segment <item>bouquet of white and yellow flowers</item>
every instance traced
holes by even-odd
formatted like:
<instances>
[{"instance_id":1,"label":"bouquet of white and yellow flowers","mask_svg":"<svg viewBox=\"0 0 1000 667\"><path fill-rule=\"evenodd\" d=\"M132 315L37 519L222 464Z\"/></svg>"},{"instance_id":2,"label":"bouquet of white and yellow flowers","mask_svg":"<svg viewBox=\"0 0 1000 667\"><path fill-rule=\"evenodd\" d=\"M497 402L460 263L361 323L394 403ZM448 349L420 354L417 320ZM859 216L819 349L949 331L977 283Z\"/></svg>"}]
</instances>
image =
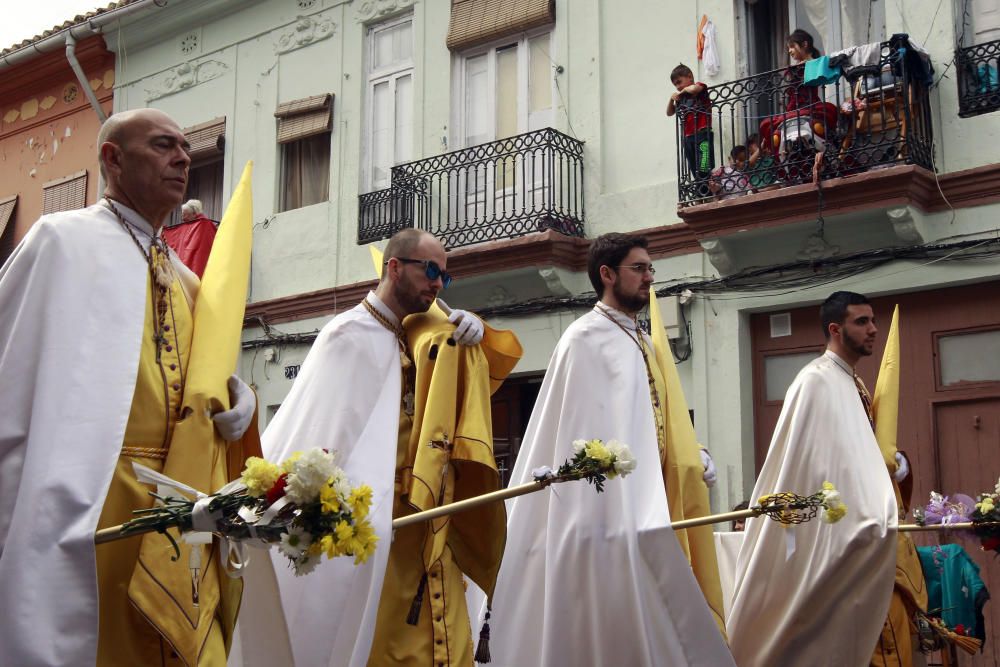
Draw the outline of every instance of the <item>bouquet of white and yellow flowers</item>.
<instances>
[{"instance_id":1,"label":"bouquet of white and yellow flowers","mask_svg":"<svg viewBox=\"0 0 1000 667\"><path fill-rule=\"evenodd\" d=\"M278 544L279 549L289 560L297 575L310 573L322 557L353 556L356 564L363 563L374 552L378 539L368 518L373 490L366 485L352 487L343 470L334 464L334 454L319 448L296 453L279 465L257 457L250 457L240 478L211 495L198 494L197 501L179 495L151 494L159 501L155 507L136 511L137 518L115 528L98 531L97 543L153 531L163 533L177 548L174 538L166 529L176 528L182 533L192 531L211 532L231 542L263 545ZM156 473L136 465L139 481L164 482Z\"/></svg>"}]
</instances>

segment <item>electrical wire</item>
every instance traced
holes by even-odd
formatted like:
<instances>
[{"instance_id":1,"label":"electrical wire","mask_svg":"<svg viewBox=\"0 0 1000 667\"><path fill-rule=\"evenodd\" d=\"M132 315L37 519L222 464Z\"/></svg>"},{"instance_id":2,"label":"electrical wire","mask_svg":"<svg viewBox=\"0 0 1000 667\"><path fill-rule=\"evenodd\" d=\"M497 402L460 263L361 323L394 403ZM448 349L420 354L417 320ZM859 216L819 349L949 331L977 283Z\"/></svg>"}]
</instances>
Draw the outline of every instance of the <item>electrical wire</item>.
<instances>
[{"instance_id":1,"label":"electrical wire","mask_svg":"<svg viewBox=\"0 0 1000 667\"><path fill-rule=\"evenodd\" d=\"M995 233L993 237L911 246L882 248L812 260L803 260L759 267L751 267L727 276L684 281L680 280L668 281L654 291L658 297L678 296L687 291L707 299L725 301L789 295L856 278L862 274L894 262L927 260L881 276L888 277L922 269L936 263L1000 258L1000 228L984 233ZM519 316L566 311L586 310L592 307L596 299L594 291L573 296L537 298L517 303L481 309L476 312L480 317ZM243 342L242 348L246 350L275 345L309 345L317 338L318 331L291 334L280 332L260 316L253 319L264 331L263 337ZM689 325L682 309L684 327Z\"/></svg>"}]
</instances>

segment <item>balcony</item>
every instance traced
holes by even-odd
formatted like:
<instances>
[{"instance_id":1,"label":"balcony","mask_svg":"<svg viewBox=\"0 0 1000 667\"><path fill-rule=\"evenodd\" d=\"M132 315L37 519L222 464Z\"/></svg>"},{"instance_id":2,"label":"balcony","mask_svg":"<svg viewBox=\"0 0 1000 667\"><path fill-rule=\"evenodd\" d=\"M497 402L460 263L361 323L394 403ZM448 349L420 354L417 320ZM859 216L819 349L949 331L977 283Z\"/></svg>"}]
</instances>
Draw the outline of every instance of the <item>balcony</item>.
<instances>
[{"instance_id":1,"label":"balcony","mask_svg":"<svg viewBox=\"0 0 1000 667\"><path fill-rule=\"evenodd\" d=\"M1000 109L1000 78L997 73L1000 69L1000 39L956 50L956 61L959 102L959 116L965 118L974 116Z\"/></svg>"},{"instance_id":2,"label":"balcony","mask_svg":"<svg viewBox=\"0 0 1000 667\"><path fill-rule=\"evenodd\" d=\"M550 128L535 131L392 167L390 188L359 196L359 222L358 243L363 244L386 238L403 228L416 227L434 234L449 249L491 241L515 238L535 232L551 230L570 237L582 237L584 232L583 143Z\"/></svg>"},{"instance_id":3,"label":"balcony","mask_svg":"<svg viewBox=\"0 0 1000 667\"><path fill-rule=\"evenodd\" d=\"M928 69L905 35L897 35L881 44L873 63L845 69L845 75L825 85L804 85L804 64L776 70L710 87L710 119L705 129L695 110L679 109L677 128L678 207L735 199L752 194L860 174L897 165L916 165L932 171L932 127L927 88ZM699 129L699 134L685 137L685 126L688 130ZM707 155L708 164L699 160Z\"/></svg>"}]
</instances>

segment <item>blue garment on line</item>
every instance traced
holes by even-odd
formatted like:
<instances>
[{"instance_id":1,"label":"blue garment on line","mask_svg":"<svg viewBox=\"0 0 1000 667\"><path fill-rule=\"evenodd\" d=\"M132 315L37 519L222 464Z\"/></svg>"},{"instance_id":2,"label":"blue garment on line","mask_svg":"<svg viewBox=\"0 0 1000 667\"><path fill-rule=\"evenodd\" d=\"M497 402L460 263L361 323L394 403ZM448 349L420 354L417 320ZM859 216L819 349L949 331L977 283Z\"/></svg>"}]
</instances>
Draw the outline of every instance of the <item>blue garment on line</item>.
<instances>
[{"instance_id":1,"label":"blue garment on line","mask_svg":"<svg viewBox=\"0 0 1000 667\"><path fill-rule=\"evenodd\" d=\"M842 73L840 66L831 67L829 56L821 56L810 60L806 61L804 70L803 85L810 86L817 86L837 83Z\"/></svg>"},{"instance_id":2,"label":"blue garment on line","mask_svg":"<svg viewBox=\"0 0 1000 667\"><path fill-rule=\"evenodd\" d=\"M928 612L932 615L939 615L948 627L953 628L960 624L971 629L973 636L985 641L985 628L983 608L990 596L979 574L979 567L970 557L963 547L957 544L947 544L939 546L917 547L928 590Z\"/></svg>"}]
</instances>

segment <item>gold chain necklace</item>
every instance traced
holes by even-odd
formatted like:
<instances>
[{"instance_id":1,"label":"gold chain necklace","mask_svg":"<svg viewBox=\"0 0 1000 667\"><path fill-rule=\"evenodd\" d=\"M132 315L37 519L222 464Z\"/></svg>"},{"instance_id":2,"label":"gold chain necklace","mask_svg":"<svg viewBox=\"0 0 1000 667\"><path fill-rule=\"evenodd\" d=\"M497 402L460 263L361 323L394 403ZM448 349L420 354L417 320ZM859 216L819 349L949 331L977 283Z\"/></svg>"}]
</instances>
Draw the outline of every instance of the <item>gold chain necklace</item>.
<instances>
[{"instance_id":1,"label":"gold chain necklace","mask_svg":"<svg viewBox=\"0 0 1000 667\"><path fill-rule=\"evenodd\" d=\"M666 433L664 419L661 409L661 402L645 345L640 331L636 325L635 336L610 313L604 305L599 302L596 306L598 311L625 333L630 340L638 346L646 369L657 435L659 449L661 456L665 453Z\"/></svg>"},{"instance_id":2,"label":"gold chain necklace","mask_svg":"<svg viewBox=\"0 0 1000 667\"><path fill-rule=\"evenodd\" d=\"M411 417L415 411L415 370L408 342L401 326L396 326L366 299L361 302L369 314L383 327L395 335L398 344L403 382L401 399L404 413Z\"/></svg>"},{"instance_id":3,"label":"gold chain necklace","mask_svg":"<svg viewBox=\"0 0 1000 667\"><path fill-rule=\"evenodd\" d=\"M171 286L177 276L170 262L168 246L157 236L147 234L151 240L148 253L133 231L134 225L130 224L114 204L110 198L105 197L108 207L131 238L146 261L150 279L151 299L154 331L152 336L155 347L155 359L160 371L164 395L165 420L163 449L168 448L171 436L170 417L169 384L162 358L163 349L169 346L167 333L170 329L166 321L169 310L174 328L176 350L180 369L181 385L185 386L185 374L179 342L176 336L176 319L173 313L173 306Z\"/></svg>"}]
</instances>

